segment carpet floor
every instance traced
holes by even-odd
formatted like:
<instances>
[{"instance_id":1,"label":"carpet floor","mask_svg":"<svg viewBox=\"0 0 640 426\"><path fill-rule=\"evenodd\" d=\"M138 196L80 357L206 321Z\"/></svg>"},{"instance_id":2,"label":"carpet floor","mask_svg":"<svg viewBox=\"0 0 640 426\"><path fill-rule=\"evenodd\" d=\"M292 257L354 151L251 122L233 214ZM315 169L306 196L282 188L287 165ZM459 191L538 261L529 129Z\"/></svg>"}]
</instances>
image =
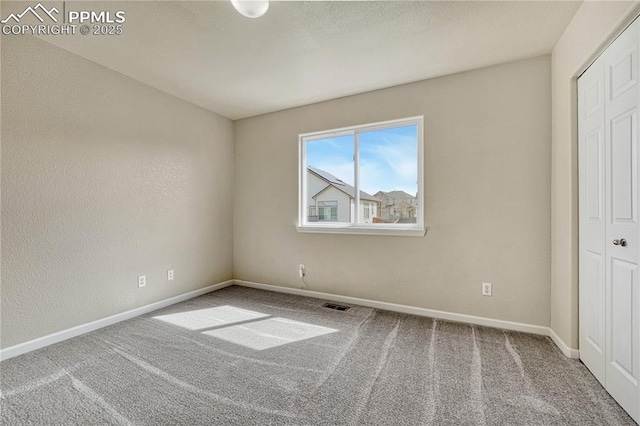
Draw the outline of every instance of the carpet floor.
<instances>
[{"instance_id":1,"label":"carpet floor","mask_svg":"<svg viewBox=\"0 0 640 426\"><path fill-rule=\"evenodd\" d=\"M10 425L177 425L635 425L580 362L566 358L547 337L456 323L356 306L346 311L327 309L320 300L234 286L5 361L0 364L0 423Z\"/></svg>"}]
</instances>

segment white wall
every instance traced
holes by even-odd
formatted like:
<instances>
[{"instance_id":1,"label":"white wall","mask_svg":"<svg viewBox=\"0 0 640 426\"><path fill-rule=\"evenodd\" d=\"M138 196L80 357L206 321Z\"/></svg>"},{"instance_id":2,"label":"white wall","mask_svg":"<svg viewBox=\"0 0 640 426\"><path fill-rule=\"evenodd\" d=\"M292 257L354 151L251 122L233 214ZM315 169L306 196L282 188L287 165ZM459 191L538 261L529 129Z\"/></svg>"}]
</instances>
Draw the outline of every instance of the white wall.
<instances>
[{"instance_id":1,"label":"white wall","mask_svg":"<svg viewBox=\"0 0 640 426\"><path fill-rule=\"evenodd\" d=\"M552 220L552 276L551 299L551 328L570 348L578 348L578 231L577 112L577 98L576 79L602 49L622 28L636 12L638 2L586 1L580 8L552 52Z\"/></svg>"},{"instance_id":2,"label":"white wall","mask_svg":"<svg viewBox=\"0 0 640 426\"><path fill-rule=\"evenodd\" d=\"M367 93L251 118L236 122L234 213L234 278L290 287L303 286L297 275L298 263L307 264L306 282L311 290L545 326L549 326L550 306L550 196L551 108L550 57L546 56ZM421 238L409 237L309 234L296 232L298 200L298 134L412 116L424 115L425 141L425 187L427 236ZM264 205L265 217L260 222L251 217L251 205ZM482 281L494 283L494 296L481 297Z\"/></svg>"},{"instance_id":3,"label":"white wall","mask_svg":"<svg viewBox=\"0 0 640 426\"><path fill-rule=\"evenodd\" d=\"M232 278L232 230L233 122L29 36L2 36L2 74L2 167L2 289L1 344L3 348ZM147 287L137 289L137 275L146 274ZM175 269L175 281L166 282L166 270Z\"/></svg>"}]
</instances>

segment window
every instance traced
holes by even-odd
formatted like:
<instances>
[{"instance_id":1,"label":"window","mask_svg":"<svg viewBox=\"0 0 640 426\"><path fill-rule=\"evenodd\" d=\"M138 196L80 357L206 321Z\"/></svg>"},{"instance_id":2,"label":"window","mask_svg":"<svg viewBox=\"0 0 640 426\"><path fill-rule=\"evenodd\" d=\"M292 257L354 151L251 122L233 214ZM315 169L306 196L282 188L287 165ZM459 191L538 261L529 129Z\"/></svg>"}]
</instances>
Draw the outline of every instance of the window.
<instances>
[{"instance_id":1,"label":"window","mask_svg":"<svg viewBox=\"0 0 640 426\"><path fill-rule=\"evenodd\" d=\"M297 229L301 232L316 232L424 236L422 181L423 177L422 161L423 151L423 117L409 118L299 135L300 168L299 173L299 221Z\"/></svg>"},{"instance_id":2,"label":"window","mask_svg":"<svg viewBox=\"0 0 640 426\"><path fill-rule=\"evenodd\" d=\"M330 221L334 222L337 221L338 201L318 201L318 221Z\"/></svg>"}]
</instances>

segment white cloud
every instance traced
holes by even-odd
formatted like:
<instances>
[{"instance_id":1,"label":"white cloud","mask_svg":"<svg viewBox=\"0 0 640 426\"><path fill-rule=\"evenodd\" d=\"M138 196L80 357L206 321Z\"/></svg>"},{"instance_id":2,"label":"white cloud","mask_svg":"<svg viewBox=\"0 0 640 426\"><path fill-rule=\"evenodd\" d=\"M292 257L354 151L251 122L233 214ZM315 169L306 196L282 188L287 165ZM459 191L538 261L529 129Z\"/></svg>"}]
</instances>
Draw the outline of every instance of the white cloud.
<instances>
[{"instance_id":1,"label":"white cloud","mask_svg":"<svg viewBox=\"0 0 640 426\"><path fill-rule=\"evenodd\" d=\"M417 169L416 146L415 138L395 135L392 141L386 137L380 138L374 141L361 143L361 185L364 190L381 190L385 191L402 190L410 194L415 194L417 190Z\"/></svg>"},{"instance_id":2,"label":"white cloud","mask_svg":"<svg viewBox=\"0 0 640 426\"><path fill-rule=\"evenodd\" d=\"M413 195L417 192L417 150L415 137L400 135L392 135L376 134L375 137L363 138L360 145L360 189L373 195L380 190L384 191L401 190ZM326 155L319 155L310 165L329 172L350 185L354 185L354 165L350 154L346 155L344 151L345 145L331 139L322 141L337 149L333 153Z\"/></svg>"}]
</instances>

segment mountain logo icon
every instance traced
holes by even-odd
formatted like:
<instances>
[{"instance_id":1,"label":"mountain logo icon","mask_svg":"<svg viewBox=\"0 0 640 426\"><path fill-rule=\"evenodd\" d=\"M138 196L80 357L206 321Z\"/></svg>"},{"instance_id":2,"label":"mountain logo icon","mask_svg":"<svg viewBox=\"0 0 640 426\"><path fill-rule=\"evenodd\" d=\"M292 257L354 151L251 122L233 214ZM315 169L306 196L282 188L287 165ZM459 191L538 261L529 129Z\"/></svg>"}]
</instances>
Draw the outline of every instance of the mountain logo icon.
<instances>
[{"instance_id":1,"label":"mountain logo icon","mask_svg":"<svg viewBox=\"0 0 640 426\"><path fill-rule=\"evenodd\" d=\"M35 7L28 6L22 13L16 14L12 13L5 19L0 21L0 23L5 24L12 20L16 21L14 23L19 23L22 18L29 13L36 17L41 23L44 23L44 18L40 15L47 16L52 20L57 23L57 18L53 14L58 14L59 12L57 8L53 7L49 10L39 2Z\"/></svg>"}]
</instances>

